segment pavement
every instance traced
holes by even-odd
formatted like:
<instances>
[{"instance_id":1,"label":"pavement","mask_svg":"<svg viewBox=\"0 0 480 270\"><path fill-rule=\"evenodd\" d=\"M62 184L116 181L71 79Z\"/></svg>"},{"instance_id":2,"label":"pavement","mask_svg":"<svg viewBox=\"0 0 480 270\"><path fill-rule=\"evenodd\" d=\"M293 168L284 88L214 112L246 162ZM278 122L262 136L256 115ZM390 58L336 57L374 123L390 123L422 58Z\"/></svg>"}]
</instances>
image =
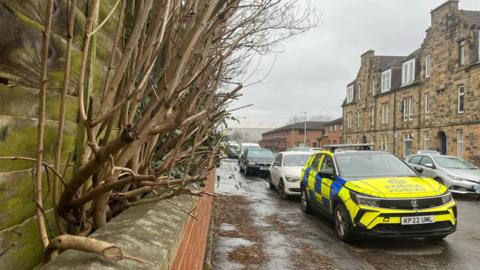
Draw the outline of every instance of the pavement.
<instances>
[{"instance_id":1,"label":"pavement","mask_svg":"<svg viewBox=\"0 0 480 270\"><path fill-rule=\"evenodd\" d=\"M343 243L337 239L332 222L320 214L306 215L301 212L299 200L294 198L287 200L281 199L275 191L269 189L268 180L258 177L245 177L239 172L236 160L224 160L217 172L216 192L220 195L216 203L216 235L214 245L214 269L266 269L402 269L480 269L480 201L474 198L456 196L459 224L456 232L445 239L433 242L424 240L384 240L376 239L362 240L352 245ZM241 204L239 199L245 199ZM223 218L228 214L230 218Z\"/></svg>"}]
</instances>

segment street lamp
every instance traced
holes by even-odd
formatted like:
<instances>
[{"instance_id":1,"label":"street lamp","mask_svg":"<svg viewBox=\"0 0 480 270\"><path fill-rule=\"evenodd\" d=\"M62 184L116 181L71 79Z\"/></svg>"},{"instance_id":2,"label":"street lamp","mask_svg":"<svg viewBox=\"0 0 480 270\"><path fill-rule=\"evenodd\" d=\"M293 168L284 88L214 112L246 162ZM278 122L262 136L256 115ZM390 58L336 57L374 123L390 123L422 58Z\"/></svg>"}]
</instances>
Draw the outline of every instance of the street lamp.
<instances>
[{"instance_id":1,"label":"street lamp","mask_svg":"<svg viewBox=\"0 0 480 270\"><path fill-rule=\"evenodd\" d=\"M307 147L306 141L307 135L307 126L306 128L307 124L307 112L302 112L305 114L304 125L304 147Z\"/></svg>"}]
</instances>

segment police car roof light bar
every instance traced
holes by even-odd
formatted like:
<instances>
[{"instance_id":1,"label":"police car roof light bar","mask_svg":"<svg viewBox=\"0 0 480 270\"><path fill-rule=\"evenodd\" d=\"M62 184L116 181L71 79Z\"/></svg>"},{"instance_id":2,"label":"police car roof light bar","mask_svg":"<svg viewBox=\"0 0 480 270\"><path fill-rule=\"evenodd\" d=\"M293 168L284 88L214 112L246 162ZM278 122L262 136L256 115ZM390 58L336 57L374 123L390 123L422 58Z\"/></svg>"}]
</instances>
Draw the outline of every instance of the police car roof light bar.
<instances>
[{"instance_id":1,"label":"police car roof light bar","mask_svg":"<svg viewBox=\"0 0 480 270\"><path fill-rule=\"evenodd\" d=\"M342 150L372 150L372 149L374 145L370 143L365 143L363 144L346 144L330 145L326 145L325 148L328 148L332 153L341 149Z\"/></svg>"}]
</instances>

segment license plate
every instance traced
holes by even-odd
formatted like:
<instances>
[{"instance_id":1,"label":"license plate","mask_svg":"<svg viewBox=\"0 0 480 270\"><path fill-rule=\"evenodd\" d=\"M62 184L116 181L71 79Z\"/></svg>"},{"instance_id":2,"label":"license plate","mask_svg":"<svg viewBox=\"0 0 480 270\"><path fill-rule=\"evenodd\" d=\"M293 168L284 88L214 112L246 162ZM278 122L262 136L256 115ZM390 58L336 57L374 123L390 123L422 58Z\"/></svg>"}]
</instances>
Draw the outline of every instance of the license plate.
<instances>
[{"instance_id":1,"label":"license plate","mask_svg":"<svg viewBox=\"0 0 480 270\"><path fill-rule=\"evenodd\" d=\"M259 169L265 171L270 169L267 167L259 167L261 168Z\"/></svg>"},{"instance_id":2,"label":"license plate","mask_svg":"<svg viewBox=\"0 0 480 270\"><path fill-rule=\"evenodd\" d=\"M413 216L411 217L402 217L401 220L401 224L404 225L426 224L436 223L435 222L435 216Z\"/></svg>"}]
</instances>

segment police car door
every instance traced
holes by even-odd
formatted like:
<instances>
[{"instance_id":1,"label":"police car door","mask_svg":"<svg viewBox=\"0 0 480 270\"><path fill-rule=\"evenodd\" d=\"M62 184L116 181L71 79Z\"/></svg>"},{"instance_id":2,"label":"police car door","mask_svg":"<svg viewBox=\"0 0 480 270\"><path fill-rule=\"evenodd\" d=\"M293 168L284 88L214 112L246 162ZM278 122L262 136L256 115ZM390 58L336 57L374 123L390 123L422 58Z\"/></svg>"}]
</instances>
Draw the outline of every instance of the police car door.
<instances>
[{"instance_id":1,"label":"police car door","mask_svg":"<svg viewBox=\"0 0 480 270\"><path fill-rule=\"evenodd\" d=\"M331 200L330 196L331 192L331 186L334 180L335 176L335 168L334 164L333 159L330 155L325 155L321 163L318 178L321 178L321 202L324 207L329 210L331 209Z\"/></svg>"},{"instance_id":2,"label":"police car door","mask_svg":"<svg viewBox=\"0 0 480 270\"><path fill-rule=\"evenodd\" d=\"M318 173L320 164L324 156L324 154L316 154L310 166L309 176L308 180L309 194L309 199L314 202L321 203L321 178L318 178Z\"/></svg>"}]
</instances>

